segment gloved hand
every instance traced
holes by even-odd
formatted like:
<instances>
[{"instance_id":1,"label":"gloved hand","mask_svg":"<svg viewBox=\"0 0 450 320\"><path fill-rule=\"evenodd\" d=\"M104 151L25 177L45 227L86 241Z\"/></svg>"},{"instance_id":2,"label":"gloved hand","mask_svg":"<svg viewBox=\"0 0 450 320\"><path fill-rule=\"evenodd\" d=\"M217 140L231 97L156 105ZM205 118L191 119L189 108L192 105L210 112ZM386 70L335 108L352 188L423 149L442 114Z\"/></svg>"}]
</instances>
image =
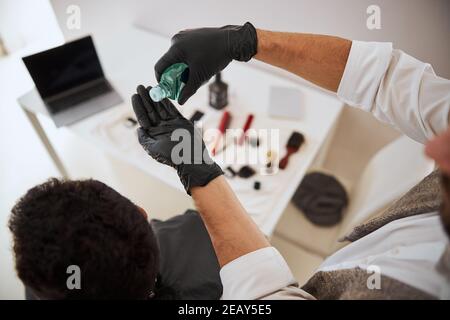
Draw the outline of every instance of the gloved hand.
<instances>
[{"instance_id":1,"label":"gloved hand","mask_svg":"<svg viewBox=\"0 0 450 320\"><path fill-rule=\"evenodd\" d=\"M160 102L155 102L150 98L149 93L150 87L146 89L141 85L137 87L137 94L132 95L132 102L133 108L140 126L137 130L139 142L147 153L157 161L175 168L186 191L190 195L190 188L197 186L205 186L212 180L223 173L220 167L210 158L204 143L200 132L194 127L193 123L183 117L168 99L165 99Z\"/></svg>"},{"instance_id":2,"label":"gloved hand","mask_svg":"<svg viewBox=\"0 0 450 320\"><path fill-rule=\"evenodd\" d=\"M206 82L217 73L223 70L232 60L247 61L251 59L257 52L257 37L256 30L253 25L248 22L241 26L236 26L230 25L219 28L201 28L182 31L172 37L172 44L168 51L162 56L155 66L155 72L158 83L162 74L167 68L173 64L183 62L189 66L189 76L188 81L182 90L178 102L182 105L197 91L200 86Z\"/></svg>"}]
</instances>

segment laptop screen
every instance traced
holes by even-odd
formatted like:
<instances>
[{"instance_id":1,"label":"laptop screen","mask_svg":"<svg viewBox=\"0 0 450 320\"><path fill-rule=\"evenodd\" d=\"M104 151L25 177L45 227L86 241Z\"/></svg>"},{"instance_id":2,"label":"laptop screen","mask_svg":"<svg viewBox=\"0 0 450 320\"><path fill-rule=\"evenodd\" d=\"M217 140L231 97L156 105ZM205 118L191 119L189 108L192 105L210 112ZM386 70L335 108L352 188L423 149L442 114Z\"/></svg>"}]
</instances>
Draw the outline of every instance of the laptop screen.
<instances>
[{"instance_id":1,"label":"laptop screen","mask_svg":"<svg viewBox=\"0 0 450 320\"><path fill-rule=\"evenodd\" d=\"M88 36L48 50L22 58L34 82L39 93L44 100L48 98L100 78L104 77L100 62L95 49L91 36Z\"/></svg>"}]
</instances>

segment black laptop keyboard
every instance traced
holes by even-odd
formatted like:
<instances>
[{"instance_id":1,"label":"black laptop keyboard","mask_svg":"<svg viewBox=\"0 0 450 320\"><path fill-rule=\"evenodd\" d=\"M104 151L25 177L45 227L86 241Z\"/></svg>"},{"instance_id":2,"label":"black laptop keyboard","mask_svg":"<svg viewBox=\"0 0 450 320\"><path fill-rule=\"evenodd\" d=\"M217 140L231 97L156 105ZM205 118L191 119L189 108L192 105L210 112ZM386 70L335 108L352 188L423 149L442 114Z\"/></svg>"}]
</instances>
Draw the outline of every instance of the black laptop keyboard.
<instances>
[{"instance_id":1,"label":"black laptop keyboard","mask_svg":"<svg viewBox=\"0 0 450 320\"><path fill-rule=\"evenodd\" d=\"M100 82L92 86L84 88L81 90L74 93L70 95L58 98L48 102L49 107L55 112L61 111L85 101L96 97L103 94L110 92L112 89L108 82Z\"/></svg>"}]
</instances>

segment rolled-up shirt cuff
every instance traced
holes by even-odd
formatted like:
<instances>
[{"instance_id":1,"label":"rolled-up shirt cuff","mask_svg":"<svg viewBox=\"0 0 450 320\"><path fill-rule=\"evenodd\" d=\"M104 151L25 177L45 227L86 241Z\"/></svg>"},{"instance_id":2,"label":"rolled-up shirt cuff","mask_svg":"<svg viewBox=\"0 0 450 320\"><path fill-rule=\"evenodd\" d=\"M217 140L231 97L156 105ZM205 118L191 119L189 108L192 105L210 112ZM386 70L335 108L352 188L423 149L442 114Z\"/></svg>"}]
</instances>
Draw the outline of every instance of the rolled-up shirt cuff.
<instances>
[{"instance_id":1,"label":"rolled-up shirt cuff","mask_svg":"<svg viewBox=\"0 0 450 320\"><path fill-rule=\"evenodd\" d=\"M253 300L264 297L290 285L296 284L296 281L286 262L279 252L273 247L266 247L244 255L226 264L220 271L220 275L223 287L223 291L222 300L228 300L233 299L242 300L246 299Z\"/></svg>"},{"instance_id":2,"label":"rolled-up shirt cuff","mask_svg":"<svg viewBox=\"0 0 450 320\"><path fill-rule=\"evenodd\" d=\"M353 41L346 65L337 93L340 100L351 106L358 107L366 111L370 111L374 103L381 81L389 66L392 55L392 43L384 42L371 42Z\"/></svg>"}]
</instances>

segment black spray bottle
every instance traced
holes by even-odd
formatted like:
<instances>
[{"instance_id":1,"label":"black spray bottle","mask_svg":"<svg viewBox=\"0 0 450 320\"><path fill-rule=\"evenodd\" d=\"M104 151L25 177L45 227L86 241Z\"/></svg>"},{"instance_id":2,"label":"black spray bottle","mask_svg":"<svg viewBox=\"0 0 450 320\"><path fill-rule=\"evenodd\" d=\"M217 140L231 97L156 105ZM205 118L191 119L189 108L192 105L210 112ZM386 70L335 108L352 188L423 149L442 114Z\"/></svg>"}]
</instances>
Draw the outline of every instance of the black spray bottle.
<instances>
[{"instance_id":1,"label":"black spray bottle","mask_svg":"<svg viewBox=\"0 0 450 320\"><path fill-rule=\"evenodd\" d=\"M214 82L209 85L209 105L215 109L219 110L222 109L228 105L228 85L224 82L221 79L221 74L220 72L216 74Z\"/></svg>"}]
</instances>

